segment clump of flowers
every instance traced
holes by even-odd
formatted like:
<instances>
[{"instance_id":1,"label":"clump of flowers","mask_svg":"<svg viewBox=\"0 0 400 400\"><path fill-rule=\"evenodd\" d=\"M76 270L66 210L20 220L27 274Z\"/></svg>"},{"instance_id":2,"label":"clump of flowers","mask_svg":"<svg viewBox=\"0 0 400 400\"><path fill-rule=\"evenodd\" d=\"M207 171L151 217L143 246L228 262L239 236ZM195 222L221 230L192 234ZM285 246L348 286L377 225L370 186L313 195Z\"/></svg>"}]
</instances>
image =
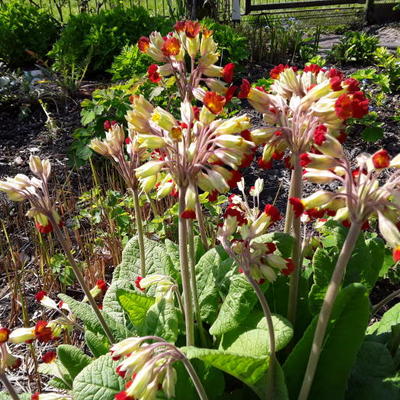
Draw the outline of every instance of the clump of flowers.
<instances>
[{"instance_id":1,"label":"clump of flowers","mask_svg":"<svg viewBox=\"0 0 400 400\"><path fill-rule=\"evenodd\" d=\"M250 207L244 189L244 183L243 181L238 185L242 192L243 198L237 195L230 196L229 200L229 204L224 214L224 221L218 232L218 238L225 249L237 263L240 267L241 271L250 276L258 283L262 283L266 280L271 282L276 279L278 270L286 276L293 272L293 263L291 259L286 259L277 254L277 249L275 244L270 240L266 241L265 236L271 225L281 219L280 212L275 206L268 204L264 207L264 210L260 209L259 196L263 189L263 180L257 179L254 186L250 190L250 194L253 198L254 208Z\"/></svg>"}]
</instances>

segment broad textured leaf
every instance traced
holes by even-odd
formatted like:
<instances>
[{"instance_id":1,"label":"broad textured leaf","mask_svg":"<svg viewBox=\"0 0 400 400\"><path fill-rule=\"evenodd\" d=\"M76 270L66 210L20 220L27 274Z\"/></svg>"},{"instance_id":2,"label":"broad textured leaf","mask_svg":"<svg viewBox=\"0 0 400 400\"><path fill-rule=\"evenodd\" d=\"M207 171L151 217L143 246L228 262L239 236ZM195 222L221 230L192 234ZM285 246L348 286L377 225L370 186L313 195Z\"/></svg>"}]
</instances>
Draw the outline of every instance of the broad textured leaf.
<instances>
[{"instance_id":1,"label":"broad textured leaf","mask_svg":"<svg viewBox=\"0 0 400 400\"><path fill-rule=\"evenodd\" d=\"M170 342L175 343L179 332L178 325L179 327L179 318L178 311L174 304L163 299L148 309L144 323L143 331L143 335L153 335L161 337Z\"/></svg>"},{"instance_id":2,"label":"broad textured leaf","mask_svg":"<svg viewBox=\"0 0 400 400\"><path fill-rule=\"evenodd\" d=\"M370 314L370 307L367 290L360 284L353 284L341 290L336 300L327 330L323 347L309 398L313 399L336 400L343 399L348 378L360 347L363 341ZM283 366L290 397L296 398L300 390L312 343L318 316L316 316L301 339L296 345Z\"/></svg>"},{"instance_id":3,"label":"broad textured leaf","mask_svg":"<svg viewBox=\"0 0 400 400\"><path fill-rule=\"evenodd\" d=\"M146 273L147 275L156 273L170 276L177 280L178 277L178 272L175 268L174 264L167 252L164 244L163 243L144 238L144 243L146 263ZM114 272L113 279L122 279L132 281L140 274L140 266L139 245L136 237L134 237L129 240L122 253L122 262Z\"/></svg>"},{"instance_id":4,"label":"broad textured leaf","mask_svg":"<svg viewBox=\"0 0 400 400\"><path fill-rule=\"evenodd\" d=\"M165 239L165 242L164 242L167 254L173 265L176 271L180 271L180 265L179 248L177 244L168 239Z\"/></svg>"},{"instance_id":5,"label":"broad textured leaf","mask_svg":"<svg viewBox=\"0 0 400 400\"><path fill-rule=\"evenodd\" d=\"M64 390L71 390L72 388L72 383L71 381L71 386L67 384L62 380L59 378L56 377L49 380L48 385L54 388Z\"/></svg>"},{"instance_id":6,"label":"broad textured leaf","mask_svg":"<svg viewBox=\"0 0 400 400\"><path fill-rule=\"evenodd\" d=\"M379 335L387 333L391 333L392 327L396 326L400 324L400 302L386 311L381 320L368 327L367 332L368 334L372 334Z\"/></svg>"},{"instance_id":7,"label":"broad textured leaf","mask_svg":"<svg viewBox=\"0 0 400 400\"><path fill-rule=\"evenodd\" d=\"M98 333L104 334L103 329L96 315L89 304L80 302L75 300L68 296L64 294L60 294L59 297L61 300L68 304L72 311L78 318L82 320L86 328L93 332ZM130 336L134 335L134 333L116 321L110 316L106 313L102 312L103 317L111 330L116 340L122 340Z\"/></svg>"},{"instance_id":8,"label":"broad textured leaf","mask_svg":"<svg viewBox=\"0 0 400 400\"><path fill-rule=\"evenodd\" d=\"M107 339L104 335L97 333L92 332L88 329L86 329L85 332L85 341L90 350L95 357L99 357L108 353L110 347L109 343Z\"/></svg>"},{"instance_id":9,"label":"broad textured leaf","mask_svg":"<svg viewBox=\"0 0 400 400\"><path fill-rule=\"evenodd\" d=\"M228 294L223 303L217 318L210 328L210 334L218 336L238 327L239 327L253 309L257 301L257 297L252 286L243 275L234 275L232 278Z\"/></svg>"},{"instance_id":10,"label":"broad textured leaf","mask_svg":"<svg viewBox=\"0 0 400 400\"><path fill-rule=\"evenodd\" d=\"M232 261L226 263L228 256L221 246L216 246L218 247L209 250L201 257L195 268L201 319L211 324L215 321L219 306L221 302L220 290L227 273L232 267Z\"/></svg>"},{"instance_id":11,"label":"broad textured leaf","mask_svg":"<svg viewBox=\"0 0 400 400\"><path fill-rule=\"evenodd\" d=\"M210 349L205 349L193 347L185 347L181 349L187 356L190 359L196 358L201 360L210 365L238 378L248 385L252 385L261 379L268 367L268 360L264 357L255 357L240 355L222 350Z\"/></svg>"},{"instance_id":12,"label":"broad textured leaf","mask_svg":"<svg viewBox=\"0 0 400 400\"><path fill-rule=\"evenodd\" d=\"M117 290L122 289L131 289L133 284L129 280L123 279L113 279L112 283L108 289L104 297L103 302L103 312L106 313L114 319L121 324L125 326L129 329L132 329L133 327L129 320L126 316L124 311L117 299Z\"/></svg>"},{"instance_id":13,"label":"broad textured leaf","mask_svg":"<svg viewBox=\"0 0 400 400\"><path fill-rule=\"evenodd\" d=\"M125 381L114 372L119 362L114 362L109 355L104 355L94 361L85 368L81 372L74 380L73 387L74 400L114 400L114 396L124 388Z\"/></svg>"},{"instance_id":14,"label":"broad textured leaf","mask_svg":"<svg viewBox=\"0 0 400 400\"><path fill-rule=\"evenodd\" d=\"M396 369L392 358L386 346L380 343L372 341L365 341L360 349L358 353L356 362L353 368L346 393L346 399L351 400L355 399L372 400L398 400L400 397L400 390L394 383L386 379L394 376Z\"/></svg>"},{"instance_id":15,"label":"broad textured leaf","mask_svg":"<svg viewBox=\"0 0 400 400\"><path fill-rule=\"evenodd\" d=\"M74 379L81 371L81 370L91 363L93 360L80 349L74 346L70 345L61 345L57 347L57 354L59 359L70 375Z\"/></svg>"},{"instance_id":16,"label":"broad textured leaf","mask_svg":"<svg viewBox=\"0 0 400 400\"><path fill-rule=\"evenodd\" d=\"M119 289L117 292L117 298L119 303L123 309L127 314L132 324L137 328L143 325L146 318L146 315L150 307L154 304L155 300L153 297L138 294L136 292Z\"/></svg>"},{"instance_id":17,"label":"broad textured leaf","mask_svg":"<svg viewBox=\"0 0 400 400\"><path fill-rule=\"evenodd\" d=\"M258 357L267 357L269 353L269 337L267 324L266 320L261 312L257 312L250 315L241 326L224 334L219 348L233 353ZM272 315L277 351L285 347L289 342L293 335L293 331L289 321L278 315Z\"/></svg>"}]
</instances>

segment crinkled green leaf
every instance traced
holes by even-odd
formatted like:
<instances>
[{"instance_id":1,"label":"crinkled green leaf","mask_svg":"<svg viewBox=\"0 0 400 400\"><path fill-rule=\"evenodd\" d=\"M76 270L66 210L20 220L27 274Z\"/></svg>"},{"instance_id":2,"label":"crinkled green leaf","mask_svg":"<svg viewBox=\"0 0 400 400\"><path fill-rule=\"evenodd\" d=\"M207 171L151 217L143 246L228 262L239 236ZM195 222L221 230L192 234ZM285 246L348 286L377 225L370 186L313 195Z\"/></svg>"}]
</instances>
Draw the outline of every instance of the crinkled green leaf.
<instances>
[{"instance_id":1,"label":"crinkled green leaf","mask_svg":"<svg viewBox=\"0 0 400 400\"><path fill-rule=\"evenodd\" d=\"M106 313L118 322L126 327L132 331L133 327L129 320L126 316L124 311L117 299L117 290L122 289L131 290L132 284L129 280L123 279L113 279L112 283L108 289L104 297L103 302L103 312Z\"/></svg>"},{"instance_id":2,"label":"crinkled green leaf","mask_svg":"<svg viewBox=\"0 0 400 400\"><path fill-rule=\"evenodd\" d=\"M247 355L258 357L267 357L269 353L269 334L266 320L261 311L250 315L241 326L224 334L219 349L238 354ZM276 346L277 351L285 347L290 341L293 335L293 330L289 322L284 317L277 315L272 315Z\"/></svg>"},{"instance_id":3,"label":"crinkled green leaf","mask_svg":"<svg viewBox=\"0 0 400 400\"><path fill-rule=\"evenodd\" d=\"M209 323L213 323L216 318L219 306L221 302L220 290L227 273L232 267L232 261L226 263L228 256L221 246L218 246L207 251L200 259L195 268L196 274L197 287L201 319Z\"/></svg>"},{"instance_id":4,"label":"crinkled green leaf","mask_svg":"<svg viewBox=\"0 0 400 400\"><path fill-rule=\"evenodd\" d=\"M257 297L252 286L243 275L234 275L231 280L229 291L222 305L217 318L210 328L210 334L218 336L227 332L240 326L242 322L246 320L247 317L254 307L257 302Z\"/></svg>"},{"instance_id":5,"label":"crinkled green leaf","mask_svg":"<svg viewBox=\"0 0 400 400\"><path fill-rule=\"evenodd\" d=\"M150 307L154 304L155 300L154 298L149 296L141 295L133 291L118 289L116 294L118 301L123 309L127 314L132 324L137 328L142 326L145 321L147 313Z\"/></svg>"},{"instance_id":6,"label":"crinkled green leaf","mask_svg":"<svg viewBox=\"0 0 400 400\"><path fill-rule=\"evenodd\" d=\"M59 378L55 377L51 379L50 379L48 383L48 385L56 389L66 390L70 390L72 389L72 385L70 386L67 384L62 380Z\"/></svg>"},{"instance_id":7,"label":"crinkled green leaf","mask_svg":"<svg viewBox=\"0 0 400 400\"><path fill-rule=\"evenodd\" d=\"M80 349L74 346L65 344L57 347L57 354L58 358L63 365L67 370L70 376L74 379L81 371L84 368L92 362L92 359L87 355Z\"/></svg>"},{"instance_id":8,"label":"crinkled green leaf","mask_svg":"<svg viewBox=\"0 0 400 400\"><path fill-rule=\"evenodd\" d=\"M59 294L59 298L63 301L68 304L72 311L78 318L82 320L86 328L93 332L98 333L104 334L103 329L96 315L93 310L89 304L77 301L70 297L64 294ZM115 320L110 316L106 313L102 312L103 317L111 330L116 340L122 340L130 336L134 335L134 333Z\"/></svg>"},{"instance_id":9,"label":"crinkled green leaf","mask_svg":"<svg viewBox=\"0 0 400 400\"><path fill-rule=\"evenodd\" d=\"M144 238L144 243L146 263L146 275L153 274L160 274L170 276L176 280L178 277L178 271L175 269L174 262L167 252L164 243ZM120 279L132 281L140 274L140 258L139 245L136 237L134 237L129 240L122 253L122 262L114 272L113 279Z\"/></svg>"},{"instance_id":10,"label":"crinkled green leaf","mask_svg":"<svg viewBox=\"0 0 400 400\"><path fill-rule=\"evenodd\" d=\"M75 379L73 385L73 396L74 400L114 400L115 395L124 389L125 381L116 374L115 370L118 364L118 362L113 361L109 355L104 355L94 361L81 371Z\"/></svg>"},{"instance_id":11,"label":"crinkled green leaf","mask_svg":"<svg viewBox=\"0 0 400 400\"><path fill-rule=\"evenodd\" d=\"M346 399L351 400L355 399L372 400L398 400L400 397L400 390L393 382L387 379L393 377L396 371L393 360L386 346L380 343L372 341L364 341L364 342L358 353L356 361L351 374L346 393Z\"/></svg>"},{"instance_id":12,"label":"crinkled green leaf","mask_svg":"<svg viewBox=\"0 0 400 400\"><path fill-rule=\"evenodd\" d=\"M148 309L144 323L143 331L143 335L153 335L161 337L170 342L175 343L179 333L179 319L178 310L172 302L162 299L159 302L154 304Z\"/></svg>"},{"instance_id":13,"label":"crinkled green leaf","mask_svg":"<svg viewBox=\"0 0 400 400\"><path fill-rule=\"evenodd\" d=\"M378 335L391 332L392 327L396 326L400 324L400 302L386 311L381 320L368 327L367 332L369 334L373 334Z\"/></svg>"},{"instance_id":14,"label":"crinkled green leaf","mask_svg":"<svg viewBox=\"0 0 400 400\"><path fill-rule=\"evenodd\" d=\"M95 333L90 331L89 329L85 329L85 341L90 350L95 357L99 357L108 353L110 346L109 342L105 336L99 333Z\"/></svg>"},{"instance_id":15,"label":"crinkled green leaf","mask_svg":"<svg viewBox=\"0 0 400 400\"><path fill-rule=\"evenodd\" d=\"M349 376L359 349L364 339L365 331L369 321L370 313L370 305L366 288L360 284L351 284L340 291L333 308L332 314L327 328L325 340L313 382L309 398L313 399L336 400L343 399ZM290 397L296 398L300 390L307 364L311 348L318 316L316 316L301 339L296 345L287 359L283 367L285 374Z\"/></svg>"}]
</instances>

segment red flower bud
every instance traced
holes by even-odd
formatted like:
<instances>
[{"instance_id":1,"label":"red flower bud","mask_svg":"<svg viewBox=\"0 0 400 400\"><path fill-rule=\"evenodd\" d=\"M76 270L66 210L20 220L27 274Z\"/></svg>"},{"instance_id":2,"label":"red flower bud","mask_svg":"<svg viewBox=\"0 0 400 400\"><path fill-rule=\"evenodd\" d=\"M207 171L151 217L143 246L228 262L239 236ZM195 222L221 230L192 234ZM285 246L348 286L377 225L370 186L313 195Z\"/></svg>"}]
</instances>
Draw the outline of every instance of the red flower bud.
<instances>
[{"instance_id":1,"label":"red flower bud","mask_svg":"<svg viewBox=\"0 0 400 400\"><path fill-rule=\"evenodd\" d=\"M242 83L239 89L239 92L237 96L238 98L243 99L247 98L251 87L250 82L246 79L242 79Z\"/></svg>"},{"instance_id":2,"label":"red flower bud","mask_svg":"<svg viewBox=\"0 0 400 400\"><path fill-rule=\"evenodd\" d=\"M102 292L106 292L107 288L107 283L103 280L97 280L96 285Z\"/></svg>"},{"instance_id":3,"label":"red flower bud","mask_svg":"<svg viewBox=\"0 0 400 400\"><path fill-rule=\"evenodd\" d=\"M150 39L147 37L141 36L143 37L140 37L137 44L139 49L141 52L146 53L150 45Z\"/></svg>"},{"instance_id":4,"label":"red flower bud","mask_svg":"<svg viewBox=\"0 0 400 400\"><path fill-rule=\"evenodd\" d=\"M138 276L135 280L135 287L142 291L146 290L140 286L140 281L144 278L140 276Z\"/></svg>"},{"instance_id":5,"label":"red flower bud","mask_svg":"<svg viewBox=\"0 0 400 400\"><path fill-rule=\"evenodd\" d=\"M233 77L235 66L235 64L233 63L229 63L223 67L222 74L222 76L225 82L230 83L233 81Z\"/></svg>"},{"instance_id":6,"label":"red flower bud","mask_svg":"<svg viewBox=\"0 0 400 400\"><path fill-rule=\"evenodd\" d=\"M55 351L47 351L42 357L42 362L46 363L50 363L54 361L56 359L57 355Z\"/></svg>"},{"instance_id":7,"label":"red flower bud","mask_svg":"<svg viewBox=\"0 0 400 400\"><path fill-rule=\"evenodd\" d=\"M257 161L258 166L263 169L271 169L273 165L272 161L266 161L261 158Z\"/></svg>"},{"instance_id":8,"label":"red flower bud","mask_svg":"<svg viewBox=\"0 0 400 400\"><path fill-rule=\"evenodd\" d=\"M47 326L49 324L45 321L41 320L36 323L35 328L35 335L37 339L41 342L49 342L53 337L51 328Z\"/></svg>"},{"instance_id":9,"label":"red flower bud","mask_svg":"<svg viewBox=\"0 0 400 400\"><path fill-rule=\"evenodd\" d=\"M270 217L272 222L275 222L281 219L281 216L279 210L276 206L269 204L268 204L265 206L264 213Z\"/></svg>"},{"instance_id":10,"label":"red flower bud","mask_svg":"<svg viewBox=\"0 0 400 400\"><path fill-rule=\"evenodd\" d=\"M319 66L315 64L311 64L306 66L305 66L303 71L306 72L311 72L315 74L318 74L321 70L322 68Z\"/></svg>"},{"instance_id":11,"label":"red flower bud","mask_svg":"<svg viewBox=\"0 0 400 400\"><path fill-rule=\"evenodd\" d=\"M184 210L181 214L181 218L188 219L194 219L196 218L196 214L194 210L193 210L187 209L189 210Z\"/></svg>"},{"instance_id":12,"label":"red flower bud","mask_svg":"<svg viewBox=\"0 0 400 400\"><path fill-rule=\"evenodd\" d=\"M186 21L185 28L185 32L187 37L190 38L194 38L200 33L201 27L201 26L199 22L191 21Z\"/></svg>"},{"instance_id":13,"label":"red flower bud","mask_svg":"<svg viewBox=\"0 0 400 400\"><path fill-rule=\"evenodd\" d=\"M270 242L265 244L267 249L266 253L269 254L270 254L276 251L276 245L272 242Z\"/></svg>"},{"instance_id":14,"label":"red flower bud","mask_svg":"<svg viewBox=\"0 0 400 400\"><path fill-rule=\"evenodd\" d=\"M390 157L387 151L383 149L381 149L372 155L372 161L375 169L380 169L389 167L390 163Z\"/></svg>"},{"instance_id":15,"label":"red flower bud","mask_svg":"<svg viewBox=\"0 0 400 400\"><path fill-rule=\"evenodd\" d=\"M325 141L326 140L327 128L325 125L321 125L317 126L314 132L314 141L316 145L321 146Z\"/></svg>"},{"instance_id":16,"label":"red flower bud","mask_svg":"<svg viewBox=\"0 0 400 400\"><path fill-rule=\"evenodd\" d=\"M162 78L160 74L158 72L158 65L154 64L151 64L148 68L147 72L149 80L154 83L156 83L160 82Z\"/></svg>"},{"instance_id":17,"label":"red flower bud","mask_svg":"<svg viewBox=\"0 0 400 400\"><path fill-rule=\"evenodd\" d=\"M291 197L289 200L289 201L293 208L294 212L296 218L299 218L304 211L304 206L302 202L299 198Z\"/></svg>"},{"instance_id":18,"label":"red flower bud","mask_svg":"<svg viewBox=\"0 0 400 400\"><path fill-rule=\"evenodd\" d=\"M392 254L394 262L396 262L396 263L400 261L400 245L398 246L396 246L393 250Z\"/></svg>"},{"instance_id":19,"label":"red flower bud","mask_svg":"<svg viewBox=\"0 0 400 400\"><path fill-rule=\"evenodd\" d=\"M286 268L281 270L281 271L283 274L288 276L289 275L294 271L296 267L292 259L286 259Z\"/></svg>"},{"instance_id":20,"label":"red flower bud","mask_svg":"<svg viewBox=\"0 0 400 400\"><path fill-rule=\"evenodd\" d=\"M10 331L8 328L2 327L0 329L0 344L7 342L9 337Z\"/></svg>"},{"instance_id":21,"label":"red flower bud","mask_svg":"<svg viewBox=\"0 0 400 400\"><path fill-rule=\"evenodd\" d=\"M38 303L39 302L46 296L47 296L47 292L45 291L39 291L37 294L36 292L35 299Z\"/></svg>"}]
</instances>

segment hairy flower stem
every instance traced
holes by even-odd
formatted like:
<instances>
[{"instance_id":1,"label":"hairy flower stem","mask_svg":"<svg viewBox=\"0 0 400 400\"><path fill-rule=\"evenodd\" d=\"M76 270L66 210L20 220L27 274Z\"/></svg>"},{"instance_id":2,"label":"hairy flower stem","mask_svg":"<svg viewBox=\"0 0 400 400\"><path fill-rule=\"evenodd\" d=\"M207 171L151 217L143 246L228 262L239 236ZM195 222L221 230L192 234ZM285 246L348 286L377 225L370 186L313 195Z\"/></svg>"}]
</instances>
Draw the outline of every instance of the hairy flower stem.
<instances>
[{"instance_id":1,"label":"hairy flower stem","mask_svg":"<svg viewBox=\"0 0 400 400\"><path fill-rule=\"evenodd\" d=\"M353 222L351 226L343 246L340 253L333 273L320 311L309 358L301 390L299 395L298 400L304 400L308 399L321 352L326 329L329 322L333 307L349 261L356 243L361 230L361 224Z\"/></svg>"},{"instance_id":2,"label":"hairy flower stem","mask_svg":"<svg viewBox=\"0 0 400 400\"><path fill-rule=\"evenodd\" d=\"M4 385L13 400L20 400L20 399L13 386L9 380L8 379L7 375L3 372L1 372L0 375L0 380Z\"/></svg>"},{"instance_id":3,"label":"hairy flower stem","mask_svg":"<svg viewBox=\"0 0 400 400\"><path fill-rule=\"evenodd\" d=\"M291 207L288 199L288 206L290 206L291 217L294 241L293 248L293 254L292 258L296 268L290 277L289 286L288 313L288 318L292 325L295 326L298 297L298 289L302 265L301 264L301 223L300 218L294 218L292 207ZM302 198L302 169L299 160L299 154L293 154L292 161L294 164L294 169L292 175L290 192L289 197ZM285 233L286 231L286 225L285 227Z\"/></svg>"},{"instance_id":4,"label":"hairy flower stem","mask_svg":"<svg viewBox=\"0 0 400 400\"><path fill-rule=\"evenodd\" d=\"M73 257L68 242L61 231L59 227L52 214L50 212L47 216L52 226L56 237L62 247L65 254L82 289L98 319L107 337L111 344L113 344L115 340L109 327L99 309L96 303L87 286L79 266L78 266Z\"/></svg>"},{"instance_id":5,"label":"hairy flower stem","mask_svg":"<svg viewBox=\"0 0 400 400\"><path fill-rule=\"evenodd\" d=\"M185 209L185 201L186 187L179 187L179 246L180 266L181 272L184 302L185 315L186 345L190 346L194 345L194 324L193 315L192 298L190 284L190 278L188 254L188 236L186 220L181 216Z\"/></svg>"},{"instance_id":6,"label":"hairy flower stem","mask_svg":"<svg viewBox=\"0 0 400 400\"><path fill-rule=\"evenodd\" d=\"M134 207L136 223L137 233L139 246L140 260L140 273L142 277L145 277L146 271L145 251L144 246L144 236L142 218L140 207L138 194L137 190L132 188L131 190L133 194L134 203Z\"/></svg>"},{"instance_id":7,"label":"hairy flower stem","mask_svg":"<svg viewBox=\"0 0 400 400\"><path fill-rule=\"evenodd\" d=\"M200 399L203 400L208 400L208 398L204 388L193 366L186 356L182 357L182 361L189 375L190 376L195 387Z\"/></svg>"},{"instance_id":8,"label":"hairy flower stem","mask_svg":"<svg viewBox=\"0 0 400 400\"><path fill-rule=\"evenodd\" d=\"M253 287L255 291L262 308L265 317L267 322L269 338L269 346L270 358L268 374L269 377L273 377L275 373L276 363L277 363L276 354L276 345L275 338L274 329L271 312L266 299L259 285L251 276L248 268L243 268L243 269L248 280ZM272 399L272 395L273 385L269 384L267 388L267 399Z\"/></svg>"},{"instance_id":9,"label":"hairy flower stem","mask_svg":"<svg viewBox=\"0 0 400 400\"><path fill-rule=\"evenodd\" d=\"M199 196L197 196L196 201L196 217L198 221L201 240L205 250L208 250L209 248L204 220L204 216L202 210L201 204L200 203Z\"/></svg>"},{"instance_id":10,"label":"hairy flower stem","mask_svg":"<svg viewBox=\"0 0 400 400\"><path fill-rule=\"evenodd\" d=\"M206 347L207 345L205 334L201 319L197 288L195 266L195 247L194 242L193 221L188 219L187 224L188 235L189 261L189 265L191 284L191 289L193 297L194 313L196 317L197 326L199 331L201 343L203 347Z\"/></svg>"}]
</instances>

